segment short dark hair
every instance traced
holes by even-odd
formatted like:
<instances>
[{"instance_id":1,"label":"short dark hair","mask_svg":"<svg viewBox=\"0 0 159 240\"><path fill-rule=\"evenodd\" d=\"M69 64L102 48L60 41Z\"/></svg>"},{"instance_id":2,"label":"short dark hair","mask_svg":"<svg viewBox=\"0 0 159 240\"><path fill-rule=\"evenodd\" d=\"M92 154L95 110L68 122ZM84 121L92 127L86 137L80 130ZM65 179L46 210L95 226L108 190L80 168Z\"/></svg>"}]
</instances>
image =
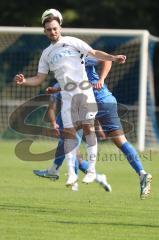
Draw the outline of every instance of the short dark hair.
<instances>
[{"instance_id":1,"label":"short dark hair","mask_svg":"<svg viewBox=\"0 0 159 240\"><path fill-rule=\"evenodd\" d=\"M54 20L56 20L60 25L60 19L58 17L54 17L52 14L49 14L48 16L44 21L42 25L44 27L45 27L45 23L50 22Z\"/></svg>"}]
</instances>

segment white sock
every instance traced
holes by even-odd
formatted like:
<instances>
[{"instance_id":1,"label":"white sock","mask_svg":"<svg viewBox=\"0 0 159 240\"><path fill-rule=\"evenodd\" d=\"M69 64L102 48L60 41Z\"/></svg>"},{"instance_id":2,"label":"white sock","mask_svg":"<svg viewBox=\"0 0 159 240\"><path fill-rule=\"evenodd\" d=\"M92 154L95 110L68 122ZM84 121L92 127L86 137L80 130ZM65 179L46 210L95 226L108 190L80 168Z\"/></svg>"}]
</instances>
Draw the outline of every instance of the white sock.
<instances>
[{"instance_id":1,"label":"white sock","mask_svg":"<svg viewBox=\"0 0 159 240\"><path fill-rule=\"evenodd\" d=\"M70 175L71 174L75 174L75 166L76 154L76 150L72 150L71 152L66 154L65 157L65 158L67 162L68 170L68 174Z\"/></svg>"},{"instance_id":2,"label":"white sock","mask_svg":"<svg viewBox=\"0 0 159 240\"><path fill-rule=\"evenodd\" d=\"M101 174L96 174L96 181L97 183L101 183Z\"/></svg>"},{"instance_id":3,"label":"white sock","mask_svg":"<svg viewBox=\"0 0 159 240\"><path fill-rule=\"evenodd\" d=\"M96 172L95 167L96 163L97 151L97 141L96 144L93 146L89 146L87 143L86 146L88 159L89 165L87 172Z\"/></svg>"},{"instance_id":4,"label":"white sock","mask_svg":"<svg viewBox=\"0 0 159 240\"><path fill-rule=\"evenodd\" d=\"M139 177L140 179L141 181L146 173L146 171L145 170L141 170L140 173Z\"/></svg>"},{"instance_id":5,"label":"white sock","mask_svg":"<svg viewBox=\"0 0 159 240\"><path fill-rule=\"evenodd\" d=\"M77 139L65 139L64 142L65 160L66 158L68 168L68 172L69 176L71 174L75 174L75 167L76 153L78 145L78 143Z\"/></svg>"}]
</instances>

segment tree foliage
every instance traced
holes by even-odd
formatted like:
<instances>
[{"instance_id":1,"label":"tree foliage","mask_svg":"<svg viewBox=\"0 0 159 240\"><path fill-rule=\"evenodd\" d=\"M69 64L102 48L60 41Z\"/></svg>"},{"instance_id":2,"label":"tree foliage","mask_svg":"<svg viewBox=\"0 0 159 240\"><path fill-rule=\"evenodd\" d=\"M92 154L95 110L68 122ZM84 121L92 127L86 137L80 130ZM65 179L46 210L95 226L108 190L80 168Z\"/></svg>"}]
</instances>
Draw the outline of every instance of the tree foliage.
<instances>
[{"instance_id":1,"label":"tree foliage","mask_svg":"<svg viewBox=\"0 0 159 240\"><path fill-rule=\"evenodd\" d=\"M49 0L44 1L40 0L38 2L31 0L23 1L25 0L8 0L7 2L3 1L0 2L0 26L41 26L41 16L44 10L51 8L55 8L60 10L64 17L64 27L77 27L106 28L139 29L148 29L152 35L159 35L159 30L158 23L157 19L159 11L159 7L158 0L132 0L129 1L125 0L108 0L110 1L102 0L54 0L52 5Z\"/></svg>"}]
</instances>

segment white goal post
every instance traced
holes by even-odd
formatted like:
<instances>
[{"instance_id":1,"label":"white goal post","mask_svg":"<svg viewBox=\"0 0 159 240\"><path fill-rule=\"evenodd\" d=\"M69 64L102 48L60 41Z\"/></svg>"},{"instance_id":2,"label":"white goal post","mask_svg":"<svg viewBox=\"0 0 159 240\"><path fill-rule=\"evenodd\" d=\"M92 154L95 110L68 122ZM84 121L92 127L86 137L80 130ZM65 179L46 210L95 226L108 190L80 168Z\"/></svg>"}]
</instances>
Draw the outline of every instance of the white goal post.
<instances>
[{"instance_id":1,"label":"white goal post","mask_svg":"<svg viewBox=\"0 0 159 240\"><path fill-rule=\"evenodd\" d=\"M120 76L120 80L124 85L123 81L122 76L133 74L133 70L136 74L135 65L137 60L139 62L138 66L138 80L134 80L136 85L135 88L138 93L138 99L133 100L134 104L133 106L131 100L129 104L123 103L132 109L137 112L137 117L132 116L128 119L131 121L135 120L134 127L136 130L136 138L131 139L136 143L139 151L144 151L146 143L147 113L147 97L148 79L149 71L153 71L151 67L149 67L150 62L149 59L149 45L150 41L156 42L158 39L154 37L146 30L115 29L94 29L72 28L63 28L63 34L66 35L76 36L81 39L83 39L93 46L93 47L98 46L97 41L100 38L98 50L99 49L109 52L109 49L104 49L104 45L108 37L110 42L113 40L115 42L117 38L117 45L119 41L119 48L116 47L111 49L113 53L118 54L123 54L128 55L128 62L129 66L125 71L122 67L121 73L119 67L115 69L113 74L114 78L115 87L116 89L118 85L122 85L118 82L117 77ZM16 56L13 48L19 46L15 44L22 35L27 35L27 37L36 35L43 36L43 29L35 27L0 27L0 40L2 39L4 41L0 41L0 56L4 57L4 53L6 50L7 54L10 48L10 57L13 52L14 59ZM12 102L11 106L14 101L19 101L19 99L11 98L14 94L12 92L9 96L9 99L7 99L8 95L8 86L4 85L7 90L2 88L1 95L2 105L6 104L5 103L5 96L6 98L6 103L10 101ZM0 131L2 134L2 130L6 129L6 126L3 126L4 122L4 119L0 119ZM30 68L34 58L32 55L32 60L28 63L30 67L26 66L25 62L25 69L26 73ZM134 50L129 48L129 42L135 44ZM32 97L36 92L29 94L27 92L27 97ZM129 73L128 71L131 67L130 65L132 62L133 68ZM155 129L151 136L155 139ZM139 43L139 47L136 47L136 39ZM153 125L153 124L149 118L149 125ZM11 87L10 91L17 91ZM153 142L157 144L157 137ZM16 64L23 64L23 59L22 61ZM150 82L151 86L151 91L153 91L152 85ZM150 96L154 98L153 92L151 92L152 96ZM4 109L4 106L0 106L1 109ZM115 72L119 72L116 77ZM150 145L152 140L148 140ZM137 79L137 76L135 74L135 79ZM132 95L134 90L132 88ZM9 83L8 79L5 80ZM0 79L2 77L0 73ZM120 88L119 91L123 91ZM153 104L155 101L153 98ZM25 41L25 38L22 40ZM37 69L37 66L34 68ZM109 78L113 78L112 76ZM152 129L149 131L153 131ZM126 46L125 48L124 43Z\"/></svg>"}]
</instances>

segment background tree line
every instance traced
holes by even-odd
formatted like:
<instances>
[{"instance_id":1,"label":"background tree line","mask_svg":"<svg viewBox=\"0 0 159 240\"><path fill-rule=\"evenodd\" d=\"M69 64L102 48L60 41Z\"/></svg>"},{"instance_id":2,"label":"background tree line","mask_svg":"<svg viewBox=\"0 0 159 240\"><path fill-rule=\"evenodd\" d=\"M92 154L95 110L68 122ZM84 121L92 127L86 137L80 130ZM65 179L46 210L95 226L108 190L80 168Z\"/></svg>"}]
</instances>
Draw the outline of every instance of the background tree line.
<instances>
[{"instance_id":1,"label":"background tree line","mask_svg":"<svg viewBox=\"0 0 159 240\"><path fill-rule=\"evenodd\" d=\"M111 28L134 29L148 29L150 33L154 35L159 36L159 26L158 22L159 8L159 0L129 0L131 1L123 0L54 0L53 2L49 0L42 1L42 0L37 1L29 0L9 0L7 1L0 1L0 26L41 26L41 16L44 10L51 8L56 8L60 10L64 17L63 27L70 27L103 28Z\"/></svg>"}]
</instances>

